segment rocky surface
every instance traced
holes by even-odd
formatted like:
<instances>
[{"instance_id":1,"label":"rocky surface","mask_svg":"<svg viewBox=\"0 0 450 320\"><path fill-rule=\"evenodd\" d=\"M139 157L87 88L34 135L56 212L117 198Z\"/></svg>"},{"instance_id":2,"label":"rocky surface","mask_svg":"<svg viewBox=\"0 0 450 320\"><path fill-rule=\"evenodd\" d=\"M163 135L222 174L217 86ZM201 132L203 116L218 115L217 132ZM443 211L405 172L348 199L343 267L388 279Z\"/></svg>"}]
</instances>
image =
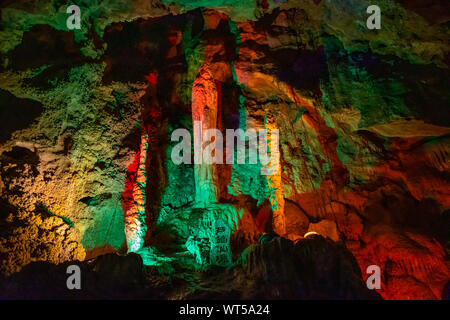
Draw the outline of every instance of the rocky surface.
<instances>
[{"instance_id":1,"label":"rocky surface","mask_svg":"<svg viewBox=\"0 0 450 320\"><path fill-rule=\"evenodd\" d=\"M153 267L145 267L141 257L134 253L123 256L112 254L103 255L91 260L76 263L81 269L81 290L67 290L66 285L66 270L70 263L56 265L45 262L35 262L28 265L21 271L6 279L0 294L1 299L81 299L143 299L301 299L380 299L379 294L367 288L361 277L361 272L355 259L346 248L320 236L293 242L284 238L276 237L262 244L255 244L247 249L230 269L218 268L193 274L174 262L174 272L169 272Z\"/></svg>"},{"instance_id":2,"label":"rocky surface","mask_svg":"<svg viewBox=\"0 0 450 320\"><path fill-rule=\"evenodd\" d=\"M187 273L174 267L173 260L192 271L198 269L184 245L190 236L207 240L211 221L220 216L232 230L230 247L235 262L245 250L248 259L237 273L223 274L224 279L250 273L255 280L246 287L235 284L241 298L256 297L256 286L271 279L287 279L289 274L305 279L292 263L302 261L310 240L302 238L306 232L316 232L338 243L316 243L311 250L327 250L334 254L310 265L317 281L335 273L319 268L345 260L345 268L329 284L328 291L316 291L315 285L302 280L264 292L264 297L327 298L368 298L357 279L367 277L366 266L379 265L382 271L382 289L376 291L385 299L439 299L444 297L450 277L449 144L450 123L448 83L449 79L448 4L438 1L428 6L426 1L377 1L382 10L382 30L368 30L365 26L367 1L180 1L103 1L81 5L82 29L67 31L66 1L3 1L0 5L0 268L2 275L12 275L31 263L28 274L64 269L65 264L55 267L48 264L87 259L111 252L124 253L137 243L144 246L141 252L145 264L154 264L168 272ZM206 70L214 97L217 128L261 128L280 129L280 170L270 177L260 175L260 165L220 165L214 172L216 203L199 206L195 195L197 175L193 165L172 163L170 155L175 142L170 141L171 132L179 127L192 131L193 102L206 97L193 88L199 81L199 70ZM278 239L263 247L253 246L262 234L273 232L298 243L294 245ZM255 258L270 269L264 271L252 266ZM348 248L357 260L357 267L341 246ZM347 282L342 288L335 283L342 278ZM277 264L281 255L286 271ZM211 290L197 296L215 296ZM212 290L220 285L211 283Z\"/></svg>"}]
</instances>

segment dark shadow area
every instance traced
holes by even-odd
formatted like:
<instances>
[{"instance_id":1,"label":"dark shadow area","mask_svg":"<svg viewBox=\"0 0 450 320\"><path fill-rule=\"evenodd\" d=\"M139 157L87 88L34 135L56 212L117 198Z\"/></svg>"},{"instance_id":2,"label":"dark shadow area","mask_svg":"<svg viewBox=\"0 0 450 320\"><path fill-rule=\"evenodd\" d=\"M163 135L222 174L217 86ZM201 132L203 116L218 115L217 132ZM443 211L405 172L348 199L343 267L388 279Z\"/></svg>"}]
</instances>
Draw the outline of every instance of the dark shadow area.
<instances>
[{"instance_id":1,"label":"dark shadow area","mask_svg":"<svg viewBox=\"0 0 450 320\"><path fill-rule=\"evenodd\" d=\"M107 45L107 49L103 57L104 60L107 64L103 79L103 83L107 84L113 81L129 82L145 81L145 77L152 70L163 70L173 62L166 60L166 53L170 46L169 37L172 30L184 30L186 24L191 23L191 33L194 34L201 32L202 22L201 10L195 10L186 14L174 16L170 15L159 18L147 19L138 19L132 22L126 22L114 23L106 28L103 38Z\"/></svg>"},{"instance_id":2,"label":"dark shadow area","mask_svg":"<svg viewBox=\"0 0 450 320\"><path fill-rule=\"evenodd\" d=\"M16 70L24 70L32 68L38 68L47 65L52 65L55 69L46 72L50 73L52 72L58 77L60 69L67 65L74 65L79 64L87 59L80 50L80 44L75 44L73 31L67 31L57 30L48 25L35 25L28 31L24 33L22 43L8 53L10 63L9 68Z\"/></svg>"},{"instance_id":3,"label":"dark shadow area","mask_svg":"<svg viewBox=\"0 0 450 320\"><path fill-rule=\"evenodd\" d=\"M37 118L43 113L43 105L36 101L28 99L22 99L15 96L7 91L0 89L0 145L10 139L12 133L18 130L27 128Z\"/></svg>"}]
</instances>

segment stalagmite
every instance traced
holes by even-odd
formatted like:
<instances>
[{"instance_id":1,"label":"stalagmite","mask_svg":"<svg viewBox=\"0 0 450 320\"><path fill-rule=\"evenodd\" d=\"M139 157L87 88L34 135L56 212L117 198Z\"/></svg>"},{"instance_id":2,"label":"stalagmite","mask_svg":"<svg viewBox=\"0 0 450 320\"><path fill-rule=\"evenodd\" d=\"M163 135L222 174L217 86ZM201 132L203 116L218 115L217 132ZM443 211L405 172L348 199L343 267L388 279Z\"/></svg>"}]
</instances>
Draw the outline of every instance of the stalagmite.
<instances>
[{"instance_id":1,"label":"stalagmite","mask_svg":"<svg viewBox=\"0 0 450 320\"><path fill-rule=\"evenodd\" d=\"M133 202L132 204L125 214L125 230L128 248L129 252L134 252L142 248L144 241L144 237L147 229L145 221L145 212L146 196L145 192L147 180L146 173L146 165L148 145L148 134L144 133L141 138L141 142L139 154L139 161L136 173L136 177L134 182L132 194Z\"/></svg>"},{"instance_id":2,"label":"stalagmite","mask_svg":"<svg viewBox=\"0 0 450 320\"><path fill-rule=\"evenodd\" d=\"M279 135L275 120L272 115L268 115L265 122L266 130L266 138L267 144L265 144L260 141L259 142L260 147L266 145L268 150L268 156L269 162L262 167L266 170L266 175L270 192L269 199L273 213L273 228L275 232L281 235L286 235L286 228L284 212L284 197L283 186L281 176L280 156L279 147ZM261 139L261 134L259 138Z\"/></svg>"}]
</instances>

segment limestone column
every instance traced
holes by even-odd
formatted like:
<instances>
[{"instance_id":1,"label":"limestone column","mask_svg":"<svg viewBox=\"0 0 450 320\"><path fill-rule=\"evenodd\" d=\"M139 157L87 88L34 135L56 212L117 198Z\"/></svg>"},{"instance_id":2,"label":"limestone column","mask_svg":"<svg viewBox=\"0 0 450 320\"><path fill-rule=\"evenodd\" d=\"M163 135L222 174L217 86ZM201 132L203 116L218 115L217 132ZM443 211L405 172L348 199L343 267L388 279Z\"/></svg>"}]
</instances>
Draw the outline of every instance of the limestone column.
<instances>
[{"instance_id":1,"label":"limestone column","mask_svg":"<svg viewBox=\"0 0 450 320\"><path fill-rule=\"evenodd\" d=\"M281 174L282 171L280 161L281 160L280 153L280 144L279 132L274 117L270 114L268 114L265 121L267 146L270 163L263 166L264 174L266 174L270 195L269 193L269 199L273 213L273 230L278 234L282 236L286 234L286 221L284 211L285 202ZM262 140L258 143L262 146Z\"/></svg>"},{"instance_id":2,"label":"limestone column","mask_svg":"<svg viewBox=\"0 0 450 320\"><path fill-rule=\"evenodd\" d=\"M146 193L145 195L147 181L146 170L146 165L148 146L148 140L149 138L147 133L143 133L141 137L141 142L139 154L139 160L136 172L135 180L132 187L132 201L131 205L125 213L125 231L128 247L128 251L134 252L142 248L147 228L145 220L146 216Z\"/></svg>"},{"instance_id":3,"label":"limestone column","mask_svg":"<svg viewBox=\"0 0 450 320\"><path fill-rule=\"evenodd\" d=\"M218 101L219 97L217 87L210 71L208 65L204 65L200 70L194 82L192 92L192 112L194 145L194 168L195 190L195 199L198 204L205 205L216 203L218 198L218 186L217 169L215 163L208 163L203 156L203 151L208 144L217 142L205 142L205 140L210 141L209 139L205 139L205 134L208 129L217 129L218 105ZM222 148L222 145L216 144L216 147Z\"/></svg>"}]
</instances>

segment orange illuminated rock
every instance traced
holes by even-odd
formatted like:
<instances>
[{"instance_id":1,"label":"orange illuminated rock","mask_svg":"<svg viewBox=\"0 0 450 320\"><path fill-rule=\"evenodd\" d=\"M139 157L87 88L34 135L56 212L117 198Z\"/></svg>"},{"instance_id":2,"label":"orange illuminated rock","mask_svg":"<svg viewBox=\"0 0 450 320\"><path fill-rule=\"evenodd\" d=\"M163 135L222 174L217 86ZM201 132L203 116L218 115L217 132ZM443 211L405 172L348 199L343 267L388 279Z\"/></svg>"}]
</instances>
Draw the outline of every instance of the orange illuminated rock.
<instances>
[{"instance_id":1,"label":"orange illuminated rock","mask_svg":"<svg viewBox=\"0 0 450 320\"><path fill-rule=\"evenodd\" d=\"M197 202L205 204L217 202L218 196L217 192L218 180L216 165L205 163L205 159L203 159L203 151L207 144L203 142L206 133L209 129L213 130L217 128L218 106L218 91L213 77L207 64L200 69L197 77L193 84L192 95L192 119L194 126L193 130L194 138L194 162L195 194ZM210 143L215 145L216 140Z\"/></svg>"},{"instance_id":2,"label":"orange illuminated rock","mask_svg":"<svg viewBox=\"0 0 450 320\"><path fill-rule=\"evenodd\" d=\"M338 229L335 222L330 220L323 220L317 223L310 223L307 231L310 232L314 232L321 235L322 236L330 239L334 241L339 241L340 238Z\"/></svg>"}]
</instances>

